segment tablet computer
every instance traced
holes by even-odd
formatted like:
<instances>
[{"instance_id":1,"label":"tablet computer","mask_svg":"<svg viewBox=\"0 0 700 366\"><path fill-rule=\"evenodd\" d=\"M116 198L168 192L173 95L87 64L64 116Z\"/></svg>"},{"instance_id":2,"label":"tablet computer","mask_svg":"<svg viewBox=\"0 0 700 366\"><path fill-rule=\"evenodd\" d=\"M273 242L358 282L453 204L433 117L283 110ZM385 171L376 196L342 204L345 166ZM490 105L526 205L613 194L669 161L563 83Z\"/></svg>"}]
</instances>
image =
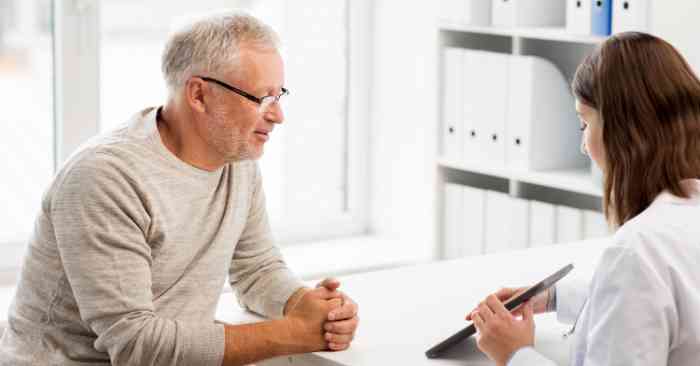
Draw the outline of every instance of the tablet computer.
<instances>
[{"instance_id":1,"label":"tablet computer","mask_svg":"<svg viewBox=\"0 0 700 366\"><path fill-rule=\"evenodd\" d=\"M510 311L512 311L525 302L550 287L570 272L574 268L573 264L569 264L560 270L531 287L527 288L524 292L505 301L504 306ZM428 350L425 355L429 358L436 358L451 347L465 339L476 333L476 328L473 323Z\"/></svg>"}]
</instances>

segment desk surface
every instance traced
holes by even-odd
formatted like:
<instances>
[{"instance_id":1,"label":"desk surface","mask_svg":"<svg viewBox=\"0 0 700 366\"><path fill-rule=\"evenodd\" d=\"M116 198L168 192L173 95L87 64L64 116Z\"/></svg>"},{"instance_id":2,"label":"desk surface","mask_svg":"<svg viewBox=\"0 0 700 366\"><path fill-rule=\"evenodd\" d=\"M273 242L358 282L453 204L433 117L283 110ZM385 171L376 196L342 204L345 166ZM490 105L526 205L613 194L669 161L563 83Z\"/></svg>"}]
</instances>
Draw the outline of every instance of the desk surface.
<instances>
[{"instance_id":1,"label":"desk surface","mask_svg":"<svg viewBox=\"0 0 700 366\"><path fill-rule=\"evenodd\" d=\"M473 337L442 359L429 360L423 354L428 348L467 325L464 316L484 297L503 286L526 286L535 283L570 262L577 266L567 279L591 276L600 254L608 244L609 240L595 240L449 261L343 277L341 288L359 303L361 323L351 349L341 352L320 352L292 357L293 362L317 365L370 365L393 364L420 365L473 365L490 364L484 355L477 350ZM557 322L553 313L536 317L536 349L561 364L568 363L569 345L561 336L569 326ZM217 316L219 320L234 323L255 321L261 319L231 306L232 295L228 294L221 301Z\"/></svg>"}]
</instances>

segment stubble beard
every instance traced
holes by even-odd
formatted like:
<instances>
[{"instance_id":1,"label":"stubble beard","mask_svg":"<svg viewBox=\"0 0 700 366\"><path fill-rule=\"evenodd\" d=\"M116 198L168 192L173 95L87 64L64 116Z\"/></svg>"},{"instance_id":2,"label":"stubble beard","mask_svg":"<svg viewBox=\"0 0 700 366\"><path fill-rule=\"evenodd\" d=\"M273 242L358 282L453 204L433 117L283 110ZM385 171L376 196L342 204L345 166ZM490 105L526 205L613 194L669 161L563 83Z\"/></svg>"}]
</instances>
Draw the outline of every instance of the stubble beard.
<instances>
[{"instance_id":1,"label":"stubble beard","mask_svg":"<svg viewBox=\"0 0 700 366\"><path fill-rule=\"evenodd\" d=\"M245 133L235 126L227 122L228 120L226 113L219 109L212 112L212 121L208 123L207 130L209 140L215 149L223 158L228 163L247 160L253 160L259 158L255 152L253 147L245 136Z\"/></svg>"}]
</instances>

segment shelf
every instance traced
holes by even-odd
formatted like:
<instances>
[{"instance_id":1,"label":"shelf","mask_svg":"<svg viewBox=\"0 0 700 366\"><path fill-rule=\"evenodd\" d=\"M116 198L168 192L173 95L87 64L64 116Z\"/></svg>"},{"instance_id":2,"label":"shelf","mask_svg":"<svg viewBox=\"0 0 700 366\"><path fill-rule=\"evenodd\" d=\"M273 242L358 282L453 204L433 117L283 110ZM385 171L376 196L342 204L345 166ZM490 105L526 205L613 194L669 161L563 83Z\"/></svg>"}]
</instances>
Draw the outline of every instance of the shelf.
<instances>
[{"instance_id":1,"label":"shelf","mask_svg":"<svg viewBox=\"0 0 700 366\"><path fill-rule=\"evenodd\" d=\"M442 30L491 35L527 38L532 39L558 41L595 45L599 44L606 39L606 37L587 35L570 34L564 27L521 28L509 28L501 27L479 26L461 25L444 22L440 22L440 29Z\"/></svg>"},{"instance_id":2,"label":"shelf","mask_svg":"<svg viewBox=\"0 0 700 366\"><path fill-rule=\"evenodd\" d=\"M446 159L438 159L438 165L443 167L486 175L557 189L577 193L598 197L602 197L602 188L595 184L588 168L568 169L545 171L530 171L511 168L504 166L487 165L479 163L465 162L457 162Z\"/></svg>"}]
</instances>

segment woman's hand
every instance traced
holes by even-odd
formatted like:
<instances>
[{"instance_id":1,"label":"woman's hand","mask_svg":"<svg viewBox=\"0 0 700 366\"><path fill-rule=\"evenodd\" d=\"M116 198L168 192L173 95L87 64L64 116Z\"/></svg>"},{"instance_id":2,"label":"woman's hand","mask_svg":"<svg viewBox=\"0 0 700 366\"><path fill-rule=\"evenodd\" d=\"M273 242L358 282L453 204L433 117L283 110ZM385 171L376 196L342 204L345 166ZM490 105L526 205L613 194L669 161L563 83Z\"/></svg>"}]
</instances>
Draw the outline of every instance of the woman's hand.
<instances>
[{"instance_id":1,"label":"woman's hand","mask_svg":"<svg viewBox=\"0 0 700 366\"><path fill-rule=\"evenodd\" d=\"M535 326L533 316L533 304L529 301L522 305L520 311L523 318L519 319L508 311L496 295L491 295L478 306L476 311L470 315L479 333L477 344L478 348L499 365L505 365L514 353L521 348L534 345L534 334Z\"/></svg>"},{"instance_id":2,"label":"woman's hand","mask_svg":"<svg viewBox=\"0 0 700 366\"><path fill-rule=\"evenodd\" d=\"M547 311L550 288L529 300L531 303L535 314L545 313ZM529 287L521 287L519 288L502 288L495 293L494 294L498 300L503 303L512 297L526 291ZM517 316L522 316L522 307L519 307L512 313ZM472 321L472 315L478 308L474 308L466 317L466 320Z\"/></svg>"}]
</instances>

